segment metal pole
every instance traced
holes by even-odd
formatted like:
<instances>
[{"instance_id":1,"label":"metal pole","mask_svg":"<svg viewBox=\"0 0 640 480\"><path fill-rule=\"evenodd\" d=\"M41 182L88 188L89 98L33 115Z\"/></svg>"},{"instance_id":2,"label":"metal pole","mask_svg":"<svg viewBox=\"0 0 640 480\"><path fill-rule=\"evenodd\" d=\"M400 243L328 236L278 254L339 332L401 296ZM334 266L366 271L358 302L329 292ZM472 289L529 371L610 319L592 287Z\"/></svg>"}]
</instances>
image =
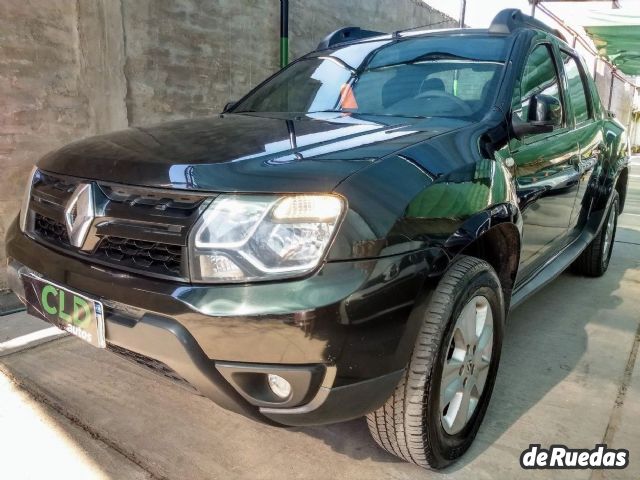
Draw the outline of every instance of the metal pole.
<instances>
[{"instance_id":1,"label":"metal pole","mask_svg":"<svg viewBox=\"0 0 640 480\"><path fill-rule=\"evenodd\" d=\"M283 68L288 64L288 48L289 50L288 36L289 5L289 0L280 0L281 5L280 32L280 67Z\"/></svg>"},{"instance_id":2,"label":"metal pole","mask_svg":"<svg viewBox=\"0 0 640 480\"><path fill-rule=\"evenodd\" d=\"M593 77L595 81L597 75L598 61L599 60L597 55L595 57L594 66Z\"/></svg>"},{"instance_id":3,"label":"metal pole","mask_svg":"<svg viewBox=\"0 0 640 480\"><path fill-rule=\"evenodd\" d=\"M536 5L537 7L538 0L530 0L532 5L531 13L531 17L535 17Z\"/></svg>"},{"instance_id":4,"label":"metal pole","mask_svg":"<svg viewBox=\"0 0 640 480\"><path fill-rule=\"evenodd\" d=\"M461 3L460 7L461 7L460 13L459 26L460 28L464 28L464 25L466 13L466 0L461 0L460 3Z\"/></svg>"},{"instance_id":5,"label":"metal pole","mask_svg":"<svg viewBox=\"0 0 640 480\"><path fill-rule=\"evenodd\" d=\"M633 131L633 105L635 104L635 100L637 89L633 90L632 98L631 109L630 107L629 117L627 125L627 153L630 158L632 151L632 145L631 145L635 138L635 136L632 136Z\"/></svg>"},{"instance_id":6,"label":"metal pole","mask_svg":"<svg viewBox=\"0 0 640 480\"><path fill-rule=\"evenodd\" d=\"M612 100L613 90L615 78L615 69L611 69L611 79L609 95L608 106L607 111L611 111Z\"/></svg>"}]
</instances>

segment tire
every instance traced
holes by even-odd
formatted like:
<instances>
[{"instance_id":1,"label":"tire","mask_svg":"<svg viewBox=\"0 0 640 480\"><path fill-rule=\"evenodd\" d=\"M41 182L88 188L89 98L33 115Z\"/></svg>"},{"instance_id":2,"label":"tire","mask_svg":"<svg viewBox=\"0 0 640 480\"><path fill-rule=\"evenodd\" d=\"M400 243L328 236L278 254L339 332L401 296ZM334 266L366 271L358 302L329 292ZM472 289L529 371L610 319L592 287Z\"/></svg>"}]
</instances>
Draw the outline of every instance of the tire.
<instances>
[{"instance_id":1,"label":"tire","mask_svg":"<svg viewBox=\"0 0 640 480\"><path fill-rule=\"evenodd\" d=\"M574 262L571 269L576 273L592 277L600 277L607 271L613 248L617 226L617 222L619 210L619 197L616 191L607 215L598 233L589 245ZM608 230L610 226L613 230Z\"/></svg>"},{"instance_id":2,"label":"tire","mask_svg":"<svg viewBox=\"0 0 640 480\"><path fill-rule=\"evenodd\" d=\"M404 375L393 394L381 408L367 415L368 427L375 441L384 449L400 458L425 468L438 469L445 467L457 459L468 449L476 435L487 408L497 372L503 336L505 315L504 299L498 278L492 267L485 261L470 256L460 256L448 269L434 290L416 306L413 313L422 322L411 358ZM459 431L453 431L446 418L441 417L440 404L441 383L445 364L454 366L454 356L458 357L461 351L457 346L462 337L457 321L463 318L465 307L472 308L473 325L478 329L478 297L486 308L491 308L493 328L489 336L493 342L483 389L476 399L475 407L469 419ZM442 412L454 414L452 400ZM469 373L463 365L464 374L459 374L460 380ZM442 395L452 389L445 388ZM483 371L478 365L478 374ZM445 422L449 427L449 432L445 427Z\"/></svg>"}]
</instances>

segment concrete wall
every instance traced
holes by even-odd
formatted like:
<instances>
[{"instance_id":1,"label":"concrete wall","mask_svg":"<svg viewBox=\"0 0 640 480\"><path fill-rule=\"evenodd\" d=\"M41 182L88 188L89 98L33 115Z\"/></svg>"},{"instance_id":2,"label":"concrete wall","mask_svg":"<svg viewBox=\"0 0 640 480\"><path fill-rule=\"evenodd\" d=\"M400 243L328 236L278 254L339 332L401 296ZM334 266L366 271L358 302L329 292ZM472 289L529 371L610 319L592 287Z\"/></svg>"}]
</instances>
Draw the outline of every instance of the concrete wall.
<instances>
[{"instance_id":1,"label":"concrete wall","mask_svg":"<svg viewBox=\"0 0 640 480\"><path fill-rule=\"evenodd\" d=\"M3 0L0 5L0 289L4 284L4 253L3 242L6 229L18 210L26 175L38 157L53 148L79 138L99 132L122 128L127 125L124 101L125 85L121 75L123 56L121 46L122 22L112 22L113 17L119 18L118 4L109 0L100 1L74 2L66 0L48 0L29 3L23 0Z\"/></svg>"},{"instance_id":2,"label":"concrete wall","mask_svg":"<svg viewBox=\"0 0 640 480\"><path fill-rule=\"evenodd\" d=\"M204 116L219 112L230 99L237 99L262 80L277 70L279 63L279 2L271 0L226 0L222 1L200 0L123 0L122 9L125 38L126 61L124 71L128 84L126 101L129 123L142 124L176 118Z\"/></svg>"},{"instance_id":3,"label":"concrete wall","mask_svg":"<svg viewBox=\"0 0 640 480\"><path fill-rule=\"evenodd\" d=\"M218 112L227 101L237 98L279 68L279 0L1 0L0 5L0 235L0 289L6 286L4 240L6 229L17 213L26 176L34 162L46 152L76 139L121 128L171 119L208 115ZM456 23L417 0L290 0L290 46L292 59L310 50L329 32L346 25L354 25L387 31L434 23L439 28Z\"/></svg>"},{"instance_id":4,"label":"concrete wall","mask_svg":"<svg viewBox=\"0 0 640 480\"><path fill-rule=\"evenodd\" d=\"M421 0L404 0L400 1L378 0L292 0L290 7L290 34L291 38L290 55L293 60L314 49L325 36L335 30L347 26L357 26L367 29L386 32L426 25L431 25L435 28L458 27L458 22L426 5Z\"/></svg>"},{"instance_id":5,"label":"concrete wall","mask_svg":"<svg viewBox=\"0 0 640 480\"><path fill-rule=\"evenodd\" d=\"M604 108L610 110L615 113L617 119L626 127L631 126L631 116L633 105L634 88L631 83L624 81L617 76L613 75L610 67L603 62L599 61L595 70L595 80ZM612 86L612 78L613 80L613 89Z\"/></svg>"}]
</instances>

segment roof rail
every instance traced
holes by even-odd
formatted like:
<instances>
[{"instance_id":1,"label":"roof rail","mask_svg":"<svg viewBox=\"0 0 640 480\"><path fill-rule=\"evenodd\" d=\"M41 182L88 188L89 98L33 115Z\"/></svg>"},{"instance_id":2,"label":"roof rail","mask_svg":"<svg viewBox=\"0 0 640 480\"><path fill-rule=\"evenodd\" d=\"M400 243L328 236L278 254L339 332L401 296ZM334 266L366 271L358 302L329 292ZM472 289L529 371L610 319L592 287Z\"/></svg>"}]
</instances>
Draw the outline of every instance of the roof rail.
<instances>
[{"instance_id":1,"label":"roof rail","mask_svg":"<svg viewBox=\"0 0 640 480\"><path fill-rule=\"evenodd\" d=\"M499 33L508 34L519 28L533 28L547 32L557 37L566 42L566 39L560 31L552 28L541 21L523 13L518 9L504 9L495 16L489 28L489 33Z\"/></svg>"},{"instance_id":2,"label":"roof rail","mask_svg":"<svg viewBox=\"0 0 640 480\"><path fill-rule=\"evenodd\" d=\"M364 30L359 27L346 27L335 31L325 37L317 46L317 50L321 50L326 49L334 45L347 42L354 41L377 36L384 35L386 33L368 30Z\"/></svg>"}]
</instances>

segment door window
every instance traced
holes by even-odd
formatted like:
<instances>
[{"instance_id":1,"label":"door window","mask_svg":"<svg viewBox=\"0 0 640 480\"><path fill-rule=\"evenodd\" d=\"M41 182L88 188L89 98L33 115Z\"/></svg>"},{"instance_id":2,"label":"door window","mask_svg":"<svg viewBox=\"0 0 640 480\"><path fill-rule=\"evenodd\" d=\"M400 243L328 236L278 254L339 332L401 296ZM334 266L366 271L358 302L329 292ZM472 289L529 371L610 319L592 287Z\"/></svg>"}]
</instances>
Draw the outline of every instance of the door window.
<instances>
[{"instance_id":1,"label":"door window","mask_svg":"<svg viewBox=\"0 0 640 480\"><path fill-rule=\"evenodd\" d=\"M576 59L571 55L563 51L562 58L564 65L564 69L568 85L568 95L570 99L573 110L576 125L580 124L592 118L592 114L588 98L587 91L588 86L585 85L584 78Z\"/></svg>"},{"instance_id":2,"label":"door window","mask_svg":"<svg viewBox=\"0 0 640 480\"><path fill-rule=\"evenodd\" d=\"M520 98L517 102L515 113L523 122L528 120L528 110L530 101L533 96L539 94L547 95L556 98L562 104L560 96L558 75L550 48L550 45L544 44L539 44L533 49L528 58L524 69L520 87ZM559 127L563 125L564 119L564 111L562 118L559 118L555 126Z\"/></svg>"}]
</instances>

